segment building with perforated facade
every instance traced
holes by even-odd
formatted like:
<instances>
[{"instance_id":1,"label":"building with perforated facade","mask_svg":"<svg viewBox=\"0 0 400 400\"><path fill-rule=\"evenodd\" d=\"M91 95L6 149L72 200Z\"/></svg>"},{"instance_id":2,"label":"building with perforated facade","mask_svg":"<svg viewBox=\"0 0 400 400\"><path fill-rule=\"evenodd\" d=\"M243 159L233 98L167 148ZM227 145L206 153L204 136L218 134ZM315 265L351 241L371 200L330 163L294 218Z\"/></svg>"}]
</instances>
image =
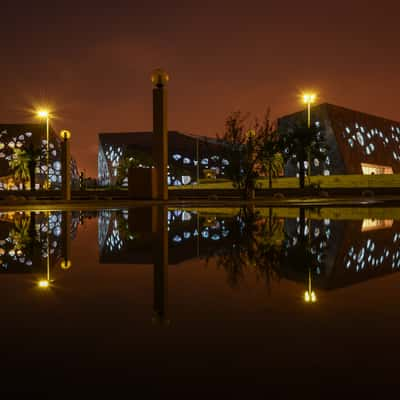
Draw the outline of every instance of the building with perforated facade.
<instances>
[{"instance_id":1,"label":"building with perforated facade","mask_svg":"<svg viewBox=\"0 0 400 400\"><path fill-rule=\"evenodd\" d=\"M319 128L325 139L327 150L326 160L311 160L311 175L351 174L391 174L400 172L400 122L398 122L326 103L311 108L311 117L312 123ZM283 117L278 120L279 131L283 132L293 129L297 124L306 119L305 110ZM285 175L294 176L298 173L295 162L286 164ZM308 170L308 162L306 161L305 165Z\"/></svg>"},{"instance_id":2,"label":"building with perforated facade","mask_svg":"<svg viewBox=\"0 0 400 400\"><path fill-rule=\"evenodd\" d=\"M190 135L175 131L168 131L168 184L174 186L187 185L197 180L197 176L204 177L209 173L216 177L223 177L225 168L230 162L221 157L221 145L215 139ZM120 133L99 133L98 169L98 181L100 186L114 185L118 183L119 177L122 181L122 186L128 186L127 173L122 180L119 176L119 166L126 160L138 158L143 159L143 154L145 159L139 166L145 168L151 166L153 132L124 132Z\"/></svg>"},{"instance_id":3,"label":"building with perforated facade","mask_svg":"<svg viewBox=\"0 0 400 400\"><path fill-rule=\"evenodd\" d=\"M51 189L60 189L62 181L61 154L61 138L57 136L50 125L49 134L48 156L47 151L46 128L44 124L0 124L0 190L15 190L22 189L22 183L17 182L10 166L10 161L16 158L22 153L16 150L26 151L32 148L38 155L36 167L36 189L41 189L45 181L48 179ZM71 158L71 175L73 185L78 179L78 171L76 161Z\"/></svg>"}]
</instances>

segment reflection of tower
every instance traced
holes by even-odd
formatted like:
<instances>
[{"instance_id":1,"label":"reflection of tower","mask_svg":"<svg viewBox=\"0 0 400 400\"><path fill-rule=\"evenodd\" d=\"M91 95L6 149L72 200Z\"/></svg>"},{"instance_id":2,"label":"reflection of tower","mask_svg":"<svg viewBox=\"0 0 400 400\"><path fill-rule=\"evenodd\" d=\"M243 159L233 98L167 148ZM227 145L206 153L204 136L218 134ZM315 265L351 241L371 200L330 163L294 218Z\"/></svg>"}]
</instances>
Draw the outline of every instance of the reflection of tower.
<instances>
[{"instance_id":1,"label":"reflection of tower","mask_svg":"<svg viewBox=\"0 0 400 400\"><path fill-rule=\"evenodd\" d=\"M72 215L71 217L71 212L63 211L62 214L62 258L61 265L62 269L69 269L71 266L71 221Z\"/></svg>"},{"instance_id":2,"label":"reflection of tower","mask_svg":"<svg viewBox=\"0 0 400 400\"><path fill-rule=\"evenodd\" d=\"M153 225L153 251L154 273L154 314L153 321L157 323L166 323L170 322L166 319L167 311L168 287L168 228L167 217L168 211L167 207L162 206L160 207L153 207L152 213Z\"/></svg>"}]
</instances>

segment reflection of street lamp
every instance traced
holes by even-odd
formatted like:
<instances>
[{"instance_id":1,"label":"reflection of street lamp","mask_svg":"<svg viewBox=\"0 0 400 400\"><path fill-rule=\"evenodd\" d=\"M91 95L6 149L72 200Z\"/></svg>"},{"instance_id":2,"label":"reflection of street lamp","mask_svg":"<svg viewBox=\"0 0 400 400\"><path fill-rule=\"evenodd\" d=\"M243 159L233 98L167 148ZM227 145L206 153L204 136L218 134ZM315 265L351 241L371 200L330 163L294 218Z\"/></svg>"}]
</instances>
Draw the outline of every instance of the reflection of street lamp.
<instances>
[{"instance_id":1,"label":"reflection of street lamp","mask_svg":"<svg viewBox=\"0 0 400 400\"><path fill-rule=\"evenodd\" d=\"M50 112L47 110L39 110L38 109L37 114L38 117L46 120L46 161L47 175L47 179L44 186L47 190L50 186L49 175L49 128Z\"/></svg>"},{"instance_id":2,"label":"reflection of street lamp","mask_svg":"<svg viewBox=\"0 0 400 400\"><path fill-rule=\"evenodd\" d=\"M318 300L317 299L315 292L312 289L311 273L311 269L309 269L308 280L308 289L304 294L304 299L306 303L314 303Z\"/></svg>"},{"instance_id":3,"label":"reflection of street lamp","mask_svg":"<svg viewBox=\"0 0 400 400\"><path fill-rule=\"evenodd\" d=\"M47 238L47 242L46 240L47 245L47 249L46 268L46 279L43 279L38 282L38 287L41 288L47 288L49 287L51 282L50 275L50 251L49 230L49 221L50 213L48 212L46 213L47 223L47 233L46 231Z\"/></svg>"},{"instance_id":4,"label":"reflection of street lamp","mask_svg":"<svg viewBox=\"0 0 400 400\"><path fill-rule=\"evenodd\" d=\"M41 288L48 288L50 284L49 280L40 280L38 283L38 287Z\"/></svg>"}]
</instances>

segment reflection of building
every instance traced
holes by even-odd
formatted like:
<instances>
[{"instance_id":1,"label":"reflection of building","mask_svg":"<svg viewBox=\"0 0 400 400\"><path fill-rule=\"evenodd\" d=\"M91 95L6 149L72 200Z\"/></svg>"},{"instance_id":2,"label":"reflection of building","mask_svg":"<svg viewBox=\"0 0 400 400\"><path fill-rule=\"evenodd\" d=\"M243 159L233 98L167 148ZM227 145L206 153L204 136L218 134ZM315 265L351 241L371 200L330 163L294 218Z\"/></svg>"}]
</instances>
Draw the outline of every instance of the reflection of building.
<instances>
[{"instance_id":1,"label":"reflection of building","mask_svg":"<svg viewBox=\"0 0 400 400\"><path fill-rule=\"evenodd\" d=\"M177 210L168 210L167 215L169 250L169 264L177 264L185 260L200 256L206 256L214 252L217 248L228 244L230 232L230 222L222 218L206 218L195 211ZM98 234L100 257L100 263L143 264L152 264L152 236L135 227L136 219L129 221L131 209L118 211L104 210L99 213L98 226Z\"/></svg>"},{"instance_id":2,"label":"reflection of building","mask_svg":"<svg viewBox=\"0 0 400 400\"><path fill-rule=\"evenodd\" d=\"M397 247L400 242L400 222L391 220L375 220L375 229L371 225L370 220L341 221L325 219L306 221L305 233L312 257L316 262L316 267L313 272L313 286L325 289L334 289L348 286L374 278L395 272L400 271L400 252ZM298 244L299 238L299 222L294 219L286 219L285 228L288 235L286 246L290 248ZM284 261L283 268L287 279L305 282L306 273L297 267L299 265L291 265ZM365 230L366 222L369 229Z\"/></svg>"},{"instance_id":3,"label":"reflection of building","mask_svg":"<svg viewBox=\"0 0 400 400\"><path fill-rule=\"evenodd\" d=\"M168 147L169 151L168 160L169 167L168 180L168 184L173 185L189 184L196 179L197 165L197 148L199 153L199 173L200 177L204 177L206 172L211 171L213 176L224 176L223 171L228 162L220 157L220 146L215 140L202 137L195 137L175 131L170 131L168 135ZM136 157L143 158L143 154L146 155L147 160L143 161L144 166L151 163L152 145L152 132L132 132L128 133L99 133L98 173L99 183L101 185L117 184L118 168L122 160ZM127 187L127 176L122 183Z\"/></svg>"},{"instance_id":4,"label":"reflection of building","mask_svg":"<svg viewBox=\"0 0 400 400\"><path fill-rule=\"evenodd\" d=\"M328 148L327 156L323 162L316 160L311 160L311 171L313 175L348 174L391 174L400 172L400 123L382 118L325 103L312 108L311 113L313 123L320 128L325 138ZM305 120L305 112L300 112L280 118L278 122L280 130L284 131L292 129L295 124ZM297 172L294 163L288 163L285 174L293 177Z\"/></svg>"},{"instance_id":5,"label":"reflection of building","mask_svg":"<svg viewBox=\"0 0 400 400\"><path fill-rule=\"evenodd\" d=\"M14 181L12 171L10 170L9 163L12 159L16 149L29 150L31 147L36 151L41 154L36 170L36 182L37 188L41 187L47 177L46 154L46 129L44 124L0 124L0 169L1 173L0 180L0 190L9 189L18 189L19 185ZM61 139L55 134L54 130L50 126L49 135L49 176L52 188L61 188ZM79 177L75 160L71 159L71 172L73 180Z\"/></svg>"},{"instance_id":6,"label":"reflection of building","mask_svg":"<svg viewBox=\"0 0 400 400\"><path fill-rule=\"evenodd\" d=\"M371 220L355 220L307 219L303 225L304 232L303 243L300 239L300 221L293 218L286 218L284 225L286 236L282 250L284 256L276 272L289 280L306 283L310 267L312 270L313 288L334 289L349 286L400 270L400 222L389 220L376 221L372 227ZM169 264L173 265L198 257L206 258L221 254L240 243L244 250L247 245L255 245L240 237L245 222L233 214L216 216L205 212L198 213L191 210L169 209L167 215L169 254ZM153 238L151 234L151 226L141 221L145 212L141 210L132 217L131 210L114 211L106 210L100 212L98 224L100 264L153 264ZM297 246L293 257L289 257L290 250ZM150 230L144 233L140 227L148 226ZM265 223L265 219L260 219L260 223ZM365 230L366 224L369 229Z\"/></svg>"},{"instance_id":7,"label":"reflection of building","mask_svg":"<svg viewBox=\"0 0 400 400\"><path fill-rule=\"evenodd\" d=\"M42 271L47 258L50 257L51 268L61 260L63 243L66 241L62 231L62 225L65 212L5 212L0 214L0 273L23 273L38 272ZM75 213L70 219L69 230L70 238L76 235L78 218Z\"/></svg>"}]
</instances>

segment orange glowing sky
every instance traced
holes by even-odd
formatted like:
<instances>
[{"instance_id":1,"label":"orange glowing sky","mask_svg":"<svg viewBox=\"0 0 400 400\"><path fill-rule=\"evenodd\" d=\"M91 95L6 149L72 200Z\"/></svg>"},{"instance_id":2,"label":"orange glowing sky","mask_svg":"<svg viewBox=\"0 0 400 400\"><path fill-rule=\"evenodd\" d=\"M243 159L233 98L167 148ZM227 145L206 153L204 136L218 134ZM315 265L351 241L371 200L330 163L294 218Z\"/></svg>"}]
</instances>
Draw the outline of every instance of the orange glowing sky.
<instances>
[{"instance_id":1,"label":"orange glowing sky","mask_svg":"<svg viewBox=\"0 0 400 400\"><path fill-rule=\"evenodd\" d=\"M92 176L97 175L97 134L104 131L151 130L151 85L149 76L153 68L161 66L170 72L169 129L211 136L222 130L225 116L237 108L260 116L269 105L275 117L299 109L298 94L302 89L315 88L319 93L319 100L399 120L400 75L399 24L400 3L396 0L382 0L372 4L357 0L315 1L298 2L283 0L278 2L260 1L151 1L36 1L3 1L0 31L1 54L0 95L1 122L22 122L31 120L28 110L35 105L50 104L57 116L53 123L56 129L70 129L73 135L72 150L80 168Z\"/></svg>"}]
</instances>

